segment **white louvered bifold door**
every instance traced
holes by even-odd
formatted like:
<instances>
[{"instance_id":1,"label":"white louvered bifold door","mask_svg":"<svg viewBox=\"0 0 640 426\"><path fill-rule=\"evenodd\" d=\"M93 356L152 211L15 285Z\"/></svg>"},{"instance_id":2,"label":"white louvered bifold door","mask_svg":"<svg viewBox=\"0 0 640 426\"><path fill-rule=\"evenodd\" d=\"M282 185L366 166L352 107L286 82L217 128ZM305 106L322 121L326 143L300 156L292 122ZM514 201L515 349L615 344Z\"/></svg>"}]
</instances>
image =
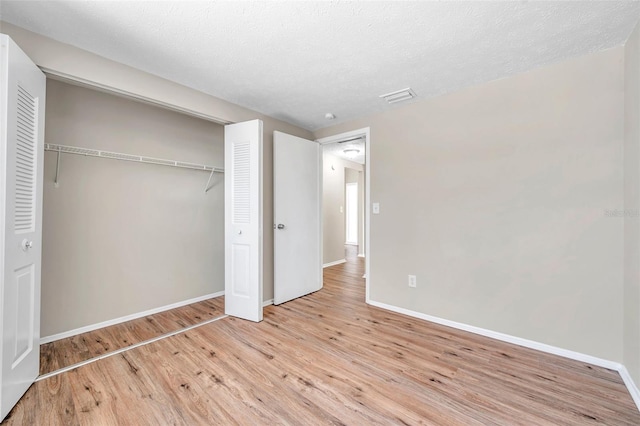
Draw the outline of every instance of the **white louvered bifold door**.
<instances>
[{"instance_id":1,"label":"white louvered bifold door","mask_svg":"<svg viewBox=\"0 0 640 426\"><path fill-rule=\"evenodd\" d=\"M40 291L42 224L42 180L44 145L44 114L46 77L7 35L0 35L1 50L0 85L0 256L2 316L1 331L2 353L0 384L0 414L3 419L37 377L39 370Z\"/></svg>"},{"instance_id":2,"label":"white louvered bifold door","mask_svg":"<svg viewBox=\"0 0 640 426\"><path fill-rule=\"evenodd\" d=\"M259 119L225 126L225 314L257 322L262 320L263 286L262 232L263 228L262 199L262 152L263 124Z\"/></svg>"}]
</instances>

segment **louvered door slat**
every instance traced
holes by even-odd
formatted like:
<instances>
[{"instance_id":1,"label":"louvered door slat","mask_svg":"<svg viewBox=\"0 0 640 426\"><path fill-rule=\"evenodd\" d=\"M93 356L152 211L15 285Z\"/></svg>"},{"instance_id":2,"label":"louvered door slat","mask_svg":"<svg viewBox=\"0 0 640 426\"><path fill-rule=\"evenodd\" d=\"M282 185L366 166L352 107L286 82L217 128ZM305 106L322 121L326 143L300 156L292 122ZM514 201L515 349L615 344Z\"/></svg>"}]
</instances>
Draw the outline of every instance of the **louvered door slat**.
<instances>
[{"instance_id":1,"label":"louvered door slat","mask_svg":"<svg viewBox=\"0 0 640 426\"><path fill-rule=\"evenodd\" d=\"M234 203L233 210L233 222L237 224L246 223L250 223L250 149L249 142L241 142L233 144L233 159L234 165L233 186Z\"/></svg>"},{"instance_id":2,"label":"louvered door slat","mask_svg":"<svg viewBox=\"0 0 640 426\"><path fill-rule=\"evenodd\" d=\"M32 232L34 228L35 212L35 187L37 134L36 129L37 104L35 99L23 88L18 86L18 97L17 120L18 127L16 156L15 160L16 172L16 183L14 219L15 232Z\"/></svg>"}]
</instances>

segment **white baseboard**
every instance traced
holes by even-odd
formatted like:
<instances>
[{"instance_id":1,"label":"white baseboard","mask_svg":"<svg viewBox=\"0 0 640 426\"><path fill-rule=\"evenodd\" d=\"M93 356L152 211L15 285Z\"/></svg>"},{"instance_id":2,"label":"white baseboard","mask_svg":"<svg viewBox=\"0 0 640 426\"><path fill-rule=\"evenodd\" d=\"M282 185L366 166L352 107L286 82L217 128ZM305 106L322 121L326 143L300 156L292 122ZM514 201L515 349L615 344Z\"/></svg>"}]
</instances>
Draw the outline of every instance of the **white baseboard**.
<instances>
[{"instance_id":1,"label":"white baseboard","mask_svg":"<svg viewBox=\"0 0 640 426\"><path fill-rule=\"evenodd\" d=\"M517 345L586 363L617 371L623 380L630 394L639 410L640 410L640 392L624 365L616 362L565 349L542 343L510 335L441 318L371 300L367 300L368 304L387 310L439 324L461 330Z\"/></svg>"},{"instance_id":2,"label":"white baseboard","mask_svg":"<svg viewBox=\"0 0 640 426\"><path fill-rule=\"evenodd\" d=\"M273 299L268 299L270 300L263 301L263 307L270 306L268 305L273 305L274 301Z\"/></svg>"},{"instance_id":3,"label":"white baseboard","mask_svg":"<svg viewBox=\"0 0 640 426\"><path fill-rule=\"evenodd\" d=\"M324 268L337 265L339 264L346 263L346 259L342 259L340 260L323 264L322 268L323 267Z\"/></svg>"},{"instance_id":4,"label":"white baseboard","mask_svg":"<svg viewBox=\"0 0 640 426\"><path fill-rule=\"evenodd\" d=\"M621 365L619 372L637 407L640 409L640 391L633 380L625 366Z\"/></svg>"},{"instance_id":5,"label":"white baseboard","mask_svg":"<svg viewBox=\"0 0 640 426\"><path fill-rule=\"evenodd\" d=\"M622 365L619 363L564 349L538 342L506 334L437 317L371 300L368 303L374 306L428 321L458 329L509 343L561 356L575 360L618 371Z\"/></svg>"},{"instance_id":6,"label":"white baseboard","mask_svg":"<svg viewBox=\"0 0 640 426\"><path fill-rule=\"evenodd\" d=\"M75 329L49 336L41 337L40 344L44 344L65 338L71 337L75 335L92 331L124 322L133 320L161 312L195 303L224 295L224 291L213 293L187 300L129 315Z\"/></svg>"},{"instance_id":7,"label":"white baseboard","mask_svg":"<svg viewBox=\"0 0 640 426\"><path fill-rule=\"evenodd\" d=\"M365 258L365 254L359 254L356 256L363 258Z\"/></svg>"}]
</instances>

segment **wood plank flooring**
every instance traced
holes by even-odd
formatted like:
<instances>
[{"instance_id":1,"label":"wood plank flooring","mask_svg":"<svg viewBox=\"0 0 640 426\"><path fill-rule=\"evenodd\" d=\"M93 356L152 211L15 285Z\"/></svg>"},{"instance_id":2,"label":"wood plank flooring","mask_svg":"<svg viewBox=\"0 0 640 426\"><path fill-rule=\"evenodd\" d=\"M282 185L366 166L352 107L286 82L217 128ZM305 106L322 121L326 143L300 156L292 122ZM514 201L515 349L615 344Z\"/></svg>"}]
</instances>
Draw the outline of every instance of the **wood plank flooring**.
<instances>
[{"instance_id":1,"label":"wood plank flooring","mask_svg":"<svg viewBox=\"0 0 640 426\"><path fill-rule=\"evenodd\" d=\"M35 383L11 413L6 425L158 425L265 424L320 425L428 424L447 425L639 425L640 414L616 372L482 337L375 308L364 304L363 258L326 269L323 290L285 304L266 308L263 323L253 323L229 317Z\"/></svg>"},{"instance_id":2,"label":"wood plank flooring","mask_svg":"<svg viewBox=\"0 0 640 426\"><path fill-rule=\"evenodd\" d=\"M218 297L140 318L45 344L40 346L40 371L41 375L129 346L211 319L224 316L224 297Z\"/></svg>"}]
</instances>

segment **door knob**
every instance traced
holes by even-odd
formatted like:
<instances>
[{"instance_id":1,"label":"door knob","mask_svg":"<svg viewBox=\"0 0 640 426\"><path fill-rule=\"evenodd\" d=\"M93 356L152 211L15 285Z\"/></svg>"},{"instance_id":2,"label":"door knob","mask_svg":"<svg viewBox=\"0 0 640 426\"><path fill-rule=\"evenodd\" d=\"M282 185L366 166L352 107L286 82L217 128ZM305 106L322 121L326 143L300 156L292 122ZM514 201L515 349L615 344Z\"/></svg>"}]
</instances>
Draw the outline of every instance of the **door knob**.
<instances>
[{"instance_id":1,"label":"door knob","mask_svg":"<svg viewBox=\"0 0 640 426\"><path fill-rule=\"evenodd\" d=\"M23 251L26 251L33 247L33 242L26 239L23 239L22 243L22 247Z\"/></svg>"},{"instance_id":2,"label":"door knob","mask_svg":"<svg viewBox=\"0 0 640 426\"><path fill-rule=\"evenodd\" d=\"M285 228L285 225L283 224L279 224L278 223L277 228L281 230Z\"/></svg>"}]
</instances>

